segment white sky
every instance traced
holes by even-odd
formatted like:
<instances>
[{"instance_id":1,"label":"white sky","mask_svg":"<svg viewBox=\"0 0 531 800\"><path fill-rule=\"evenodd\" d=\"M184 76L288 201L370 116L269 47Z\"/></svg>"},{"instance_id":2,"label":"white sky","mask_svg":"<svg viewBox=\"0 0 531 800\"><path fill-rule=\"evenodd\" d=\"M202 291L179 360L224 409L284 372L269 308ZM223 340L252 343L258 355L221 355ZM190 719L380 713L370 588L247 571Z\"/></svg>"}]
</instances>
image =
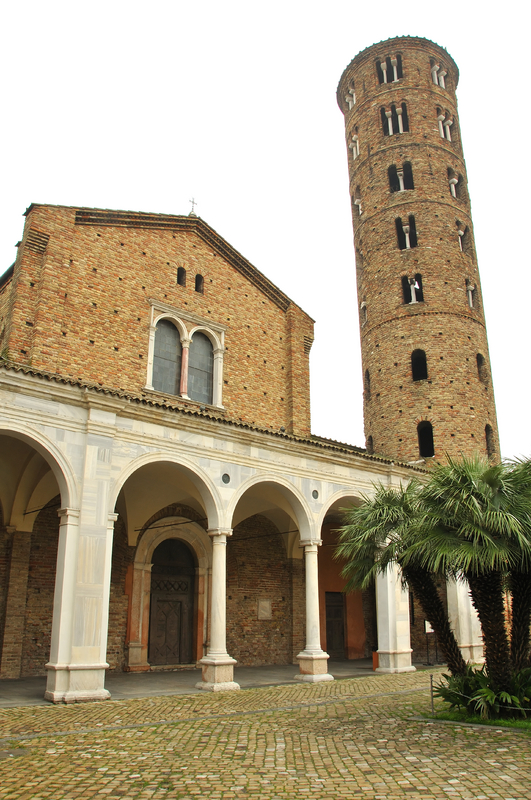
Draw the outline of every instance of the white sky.
<instances>
[{"instance_id":1,"label":"white sky","mask_svg":"<svg viewBox=\"0 0 531 800\"><path fill-rule=\"evenodd\" d=\"M528 36L522 1L497 4L465 0L457 6L423 0L366 2L295 0L203 0L197 2L177 0L65 2L30 0L11 4L2 12L0 51L4 111L0 249L0 272L15 260L14 244L21 238L24 209L32 202L178 214L188 214L192 195L199 203L195 211L317 321L311 358L313 433L364 446L361 372L353 247L343 118L334 96L342 71L361 49L390 36L413 35L427 37L446 47L460 68L459 109L486 314L503 455L531 456L529 413L530 372L525 365L529 323L530 258L525 231L530 225L526 203L531 125L527 88L531 77Z\"/></svg>"}]
</instances>

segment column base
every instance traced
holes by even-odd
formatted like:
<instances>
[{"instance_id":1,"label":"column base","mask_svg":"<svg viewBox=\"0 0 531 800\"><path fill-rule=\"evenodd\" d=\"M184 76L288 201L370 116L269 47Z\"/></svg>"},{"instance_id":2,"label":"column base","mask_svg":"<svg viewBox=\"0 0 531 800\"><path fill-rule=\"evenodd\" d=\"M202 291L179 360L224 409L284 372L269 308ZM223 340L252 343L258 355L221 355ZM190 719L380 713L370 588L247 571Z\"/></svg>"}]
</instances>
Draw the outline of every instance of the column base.
<instances>
[{"instance_id":1,"label":"column base","mask_svg":"<svg viewBox=\"0 0 531 800\"><path fill-rule=\"evenodd\" d=\"M328 663L329 655L323 651L310 652L306 651L302 651L297 657L299 664L299 674L295 675L295 680L312 683L326 681L333 681L334 679L332 675L328 673Z\"/></svg>"},{"instance_id":2,"label":"column base","mask_svg":"<svg viewBox=\"0 0 531 800\"><path fill-rule=\"evenodd\" d=\"M221 657L212 657L208 655L199 661L202 669L202 680L195 685L197 689L214 692L223 691L239 690L241 686L233 680L234 665L238 662L229 656Z\"/></svg>"},{"instance_id":3,"label":"column base","mask_svg":"<svg viewBox=\"0 0 531 800\"><path fill-rule=\"evenodd\" d=\"M477 643L479 644L461 645L459 647L463 657L467 664L483 664L485 663L483 643Z\"/></svg>"},{"instance_id":4,"label":"column base","mask_svg":"<svg viewBox=\"0 0 531 800\"><path fill-rule=\"evenodd\" d=\"M45 699L56 704L61 703L95 702L110 699L111 693L104 688L106 664L88 665L67 665L47 664L47 687L44 695Z\"/></svg>"},{"instance_id":5,"label":"column base","mask_svg":"<svg viewBox=\"0 0 531 800\"><path fill-rule=\"evenodd\" d=\"M378 650L378 661L379 665L375 670L376 673L400 673L417 671L411 663L411 650L403 651L386 651Z\"/></svg>"}]
</instances>

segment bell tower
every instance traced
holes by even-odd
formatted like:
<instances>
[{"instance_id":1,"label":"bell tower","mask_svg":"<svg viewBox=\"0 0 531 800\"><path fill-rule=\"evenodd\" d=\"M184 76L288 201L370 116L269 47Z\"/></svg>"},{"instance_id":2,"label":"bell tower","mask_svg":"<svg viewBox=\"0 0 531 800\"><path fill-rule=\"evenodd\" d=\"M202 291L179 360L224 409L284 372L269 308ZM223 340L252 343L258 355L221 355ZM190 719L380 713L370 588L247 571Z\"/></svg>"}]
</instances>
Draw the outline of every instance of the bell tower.
<instances>
[{"instance_id":1,"label":"bell tower","mask_svg":"<svg viewBox=\"0 0 531 800\"><path fill-rule=\"evenodd\" d=\"M485 322L457 109L456 90L459 75L457 66L447 51L429 40L413 37L399 37L380 42L360 52L343 72L336 97L345 119L356 263L364 384L364 414L367 451L408 462L478 453L499 460L500 452Z\"/></svg>"}]
</instances>

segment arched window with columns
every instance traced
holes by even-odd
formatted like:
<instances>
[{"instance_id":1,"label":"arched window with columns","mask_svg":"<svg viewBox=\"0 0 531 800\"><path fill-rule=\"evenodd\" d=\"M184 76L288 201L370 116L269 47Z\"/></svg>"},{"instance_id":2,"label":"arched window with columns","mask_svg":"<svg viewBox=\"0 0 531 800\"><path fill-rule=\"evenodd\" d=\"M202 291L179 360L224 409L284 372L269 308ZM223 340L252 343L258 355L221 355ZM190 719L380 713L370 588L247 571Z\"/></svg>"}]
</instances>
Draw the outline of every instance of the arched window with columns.
<instances>
[{"instance_id":1,"label":"arched window with columns","mask_svg":"<svg viewBox=\"0 0 531 800\"><path fill-rule=\"evenodd\" d=\"M160 319L156 325L154 346L152 383L155 390L171 394L179 394L180 390L182 351L179 331L169 319Z\"/></svg>"},{"instance_id":2,"label":"arched window with columns","mask_svg":"<svg viewBox=\"0 0 531 800\"><path fill-rule=\"evenodd\" d=\"M214 353L212 344L209 338L204 333L197 331L193 336L190 344L189 353L188 378L188 394L190 399L207 404L212 404L213 398Z\"/></svg>"}]
</instances>

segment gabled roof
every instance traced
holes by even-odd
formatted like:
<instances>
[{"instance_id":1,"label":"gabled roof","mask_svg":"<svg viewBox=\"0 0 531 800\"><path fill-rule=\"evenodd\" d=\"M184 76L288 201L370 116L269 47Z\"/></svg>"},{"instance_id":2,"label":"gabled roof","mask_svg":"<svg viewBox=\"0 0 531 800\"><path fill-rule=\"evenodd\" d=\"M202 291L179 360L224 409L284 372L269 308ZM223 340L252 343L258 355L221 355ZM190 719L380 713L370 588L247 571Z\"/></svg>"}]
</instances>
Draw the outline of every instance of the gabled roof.
<instances>
[{"instance_id":1,"label":"gabled roof","mask_svg":"<svg viewBox=\"0 0 531 800\"><path fill-rule=\"evenodd\" d=\"M45 204L31 204L25 212L26 217L34 208L43 207L72 208L76 212L75 225L170 230L168 231L192 231L220 255L226 259L235 269L243 275L274 303L285 312L292 305L297 305L236 250L211 227L198 216L171 215L126 211L119 211L61 206L49 206Z\"/></svg>"}]
</instances>

